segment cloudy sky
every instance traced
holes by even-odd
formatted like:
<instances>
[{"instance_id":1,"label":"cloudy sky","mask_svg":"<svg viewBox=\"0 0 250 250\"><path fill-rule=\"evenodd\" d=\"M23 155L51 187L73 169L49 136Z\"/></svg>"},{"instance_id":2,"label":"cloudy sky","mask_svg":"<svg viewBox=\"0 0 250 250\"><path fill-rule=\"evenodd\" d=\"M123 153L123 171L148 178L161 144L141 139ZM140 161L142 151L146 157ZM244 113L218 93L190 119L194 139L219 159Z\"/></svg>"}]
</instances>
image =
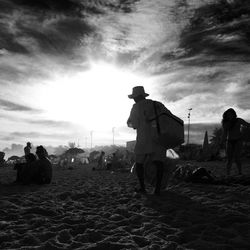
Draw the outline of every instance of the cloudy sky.
<instances>
[{"instance_id":1,"label":"cloudy sky","mask_svg":"<svg viewBox=\"0 0 250 250\"><path fill-rule=\"evenodd\" d=\"M112 144L112 127L115 132L115 143L122 144L135 138L135 133L126 127L126 121L133 103L127 96L135 85L143 85L152 99L160 100L175 114L187 122L188 109L192 107L191 118L191 142L201 142L206 129L210 132L220 123L222 114L228 107L233 107L240 117L250 121L250 3L246 0L226 0L222 1L204 0L45 0L0 0L0 119L1 123L0 136L0 149L14 143L24 144L28 140L36 144L53 145L66 144L73 141L84 147L90 145L90 135L92 130L93 145Z\"/></svg>"}]
</instances>

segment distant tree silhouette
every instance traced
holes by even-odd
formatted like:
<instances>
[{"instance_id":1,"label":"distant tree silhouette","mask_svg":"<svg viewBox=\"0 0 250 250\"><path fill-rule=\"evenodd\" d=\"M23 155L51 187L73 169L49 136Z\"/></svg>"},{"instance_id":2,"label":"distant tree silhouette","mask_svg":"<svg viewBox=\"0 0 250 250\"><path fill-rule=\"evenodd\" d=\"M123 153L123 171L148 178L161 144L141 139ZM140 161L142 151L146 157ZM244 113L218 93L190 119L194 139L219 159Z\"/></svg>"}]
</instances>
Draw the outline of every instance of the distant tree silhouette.
<instances>
[{"instance_id":1,"label":"distant tree silhouette","mask_svg":"<svg viewBox=\"0 0 250 250\"><path fill-rule=\"evenodd\" d=\"M213 132L213 133L210 140L211 146L219 148L221 144L222 140L223 131L222 127L218 128L218 127L214 129Z\"/></svg>"},{"instance_id":2,"label":"distant tree silhouette","mask_svg":"<svg viewBox=\"0 0 250 250\"><path fill-rule=\"evenodd\" d=\"M89 154L89 160L90 162L94 162L97 161L100 154L100 151L95 151L97 150L93 151Z\"/></svg>"},{"instance_id":3,"label":"distant tree silhouette","mask_svg":"<svg viewBox=\"0 0 250 250\"><path fill-rule=\"evenodd\" d=\"M76 147L76 143L74 142L68 142L69 149L70 148L75 148Z\"/></svg>"},{"instance_id":4,"label":"distant tree silhouette","mask_svg":"<svg viewBox=\"0 0 250 250\"><path fill-rule=\"evenodd\" d=\"M67 146L59 145L59 146L54 148L54 154L57 155L61 155L69 148Z\"/></svg>"},{"instance_id":5,"label":"distant tree silhouette","mask_svg":"<svg viewBox=\"0 0 250 250\"><path fill-rule=\"evenodd\" d=\"M6 161L4 159L5 153L4 152L0 152L0 164L2 164Z\"/></svg>"}]
</instances>

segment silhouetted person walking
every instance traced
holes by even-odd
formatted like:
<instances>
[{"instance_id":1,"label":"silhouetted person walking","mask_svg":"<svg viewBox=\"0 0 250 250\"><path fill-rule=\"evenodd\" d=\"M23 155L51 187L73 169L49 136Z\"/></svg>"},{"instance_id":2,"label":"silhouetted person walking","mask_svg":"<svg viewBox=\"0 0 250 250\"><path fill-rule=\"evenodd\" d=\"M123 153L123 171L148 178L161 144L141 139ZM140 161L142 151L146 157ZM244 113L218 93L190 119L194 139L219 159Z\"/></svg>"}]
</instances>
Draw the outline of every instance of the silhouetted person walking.
<instances>
[{"instance_id":1,"label":"silhouetted person walking","mask_svg":"<svg viewBox=\"0 0 250 250\"><path fill-rule=\"evenodd\" d=\"M160 194L161 184L163 173L164 160L166 157L166 149L153 141L152 130L152 125L149 119L153 116L155 116L154 105L152 100L145 98L150 95L145 92L143 86L135 86L133 90L132 94L128 96L130 99L134 99L135 103L132 108L127 123L128 127L134 128L137 132L136 143L134 151L136 156L136 171L140 186L139 192L145 193L146 191L144 181L144 163L149 156L153 164L154 164L157 170L157 179L155 189L155 194Z\"/></svg>"},{"instance_id":2,"label":"silhouetted person walking","mask_svg":"<svg viewBox=\"0 0 250 250\"><path fill-rule=\"evenodd\" d=\"M104 169L105 167L105 152L103 151L102 150L98 160L97 169Z\"/></svg>"},{"instance_id":3,"label":"silhouetted person walking","mask_svg":"<svg viewBox=\"0 0 250 250\"><path fill-rule=\"evenodd\" d=\"M248 123L244 120L240 118L238 118L236 113L234 109L230 108L223 113L222 125L223 129L223 137L222 142L226 141L227 166L227 175L230 175L233 160L235 160L238 170L238 174L242 174L241 163L242 139L242 126L245 126L250 127L250 123Z\"/></svg>"},{"instance_id":4,"label":"silhouetted person walking","mask_svg":"<svg viewBox=\"0 0 250 250\"><path fill-rule=\"evenodd\" d=\"M27 142L26 146L24 148L24 152L26 161L28 162L29 158L28 160L28 155L31 153L31 149L32 147L30 142Z\"/></svg>"}]
</instances>

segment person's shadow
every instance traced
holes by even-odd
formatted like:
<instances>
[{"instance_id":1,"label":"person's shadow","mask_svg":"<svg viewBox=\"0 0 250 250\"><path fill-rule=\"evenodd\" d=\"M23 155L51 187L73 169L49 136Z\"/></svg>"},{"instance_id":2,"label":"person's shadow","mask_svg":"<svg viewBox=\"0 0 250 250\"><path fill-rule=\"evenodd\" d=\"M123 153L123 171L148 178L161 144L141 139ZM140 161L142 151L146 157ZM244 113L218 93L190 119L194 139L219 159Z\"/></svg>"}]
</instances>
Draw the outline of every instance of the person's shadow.
<instances>
[{"instance_id":1,"label":"person's shadow","mask_svg":"<svg viewBox=\"0 0 250 250\"><path fill-rule=\"evenodd\" d=\"M235 233L231 233L234 224L241 223L245 223L249 222L249 218L245 215L234 212L222 207L213 204L206 201L207 196L204 198L199 192L199 195L191 194L192 198L188 197L188 196L169 189L162 192L160 196L157 196L149 194L146 195L147 198L144 205L152 209L159 214L157 224L161 225L170 229L170 234L171 235L165 235L166 239L172 240L179 244L188 248L199 249L214 249L216 243L217 244L226 247L232 247L229 249L238 249L237 243L229 242L226 238L231 237L231 238L239 236ZM204 248L204 242L207 242L207 248ZM204 184L193 184L198 186ZM218 249L225 249L223 248L215 248ZM183 189L187 187L184 186Z\"/></svg>"}]
</instances>

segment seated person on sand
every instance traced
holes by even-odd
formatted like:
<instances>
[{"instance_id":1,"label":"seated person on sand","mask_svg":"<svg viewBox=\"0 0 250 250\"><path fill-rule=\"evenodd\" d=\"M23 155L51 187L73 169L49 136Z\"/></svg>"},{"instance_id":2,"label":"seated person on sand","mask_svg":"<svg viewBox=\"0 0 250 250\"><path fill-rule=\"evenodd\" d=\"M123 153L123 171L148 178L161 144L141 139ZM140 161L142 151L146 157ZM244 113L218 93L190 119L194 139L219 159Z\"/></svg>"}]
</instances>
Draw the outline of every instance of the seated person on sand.
<instances>
[{"instance_id":1,"label":"seated person on sand","mask_svg":"<svg viewBox=\"0 0 250 250\"><path fill-rule=\"evenodd\" d=\"M205 169L207 168L201 167L196 167L188 165L186 166L181 166L176 169L172 177L176 180L194 183L206 184L223 185L229 185L236 184L245 185L250 185L250 176L226 177L223 176L217 177L211 173L212 172Z\"/></svg>"},{"instance_id":2,"label":"seated person on sand","mask_svg":"<svg viewBox=\"0 0 250 250\"><path fill-rule=\"evenodd\" d=\"M23 178L23 174L26 172L23 170L28 168L27 164L28 165L31 164L31 163L36 161L36 156L32 153L30 153L25 155L26 163L17 163L15 164L14 169L17 170L17 174L16 178L15 183L22 183Z\"/></svg>"},{"instance_id":3,"label":"seated person on sand","mask_svg":"<svg viewBox=\"0 0 250 250\"><path fill-rule=\"evenodd\" d=\"M36 178L35 178L38 184L48 184L51 182L52 176L52 166L51 162L48 158L48 154L46 150L43 146L38 146L36 152L38 159L34 164L36 164L37 170L37 174Z\"/></svg>"},{"instance_id":4,"label":"seated person on sand","mask_svg":"<svg viewBox=\"0 0 250 250\"><path fill-rule=\"evenodd\" d=\"M182 166L178 168L177 168L174 173L174 178L188 182L196 183L213 184L215 183L215 178L216 177L212 176L211 172L202 167L194 168L192 169L191 167L187 166Z\"/></svg>"},{"instance_id":5,"label":"seated person on sand","mask_svg":"<svg viewBox=\"0 0 250 250\"><path fill-rule=\"evenodd\" d=\"M47 157L47 152L43 146L38 146L36 152L38 159L34 161L24 164L19 174L19 177L18 182L25 184L35 183L36 184L48 184L51 182L52 176L52 165L50 161Z\"/></svg>"}]
</instances>

